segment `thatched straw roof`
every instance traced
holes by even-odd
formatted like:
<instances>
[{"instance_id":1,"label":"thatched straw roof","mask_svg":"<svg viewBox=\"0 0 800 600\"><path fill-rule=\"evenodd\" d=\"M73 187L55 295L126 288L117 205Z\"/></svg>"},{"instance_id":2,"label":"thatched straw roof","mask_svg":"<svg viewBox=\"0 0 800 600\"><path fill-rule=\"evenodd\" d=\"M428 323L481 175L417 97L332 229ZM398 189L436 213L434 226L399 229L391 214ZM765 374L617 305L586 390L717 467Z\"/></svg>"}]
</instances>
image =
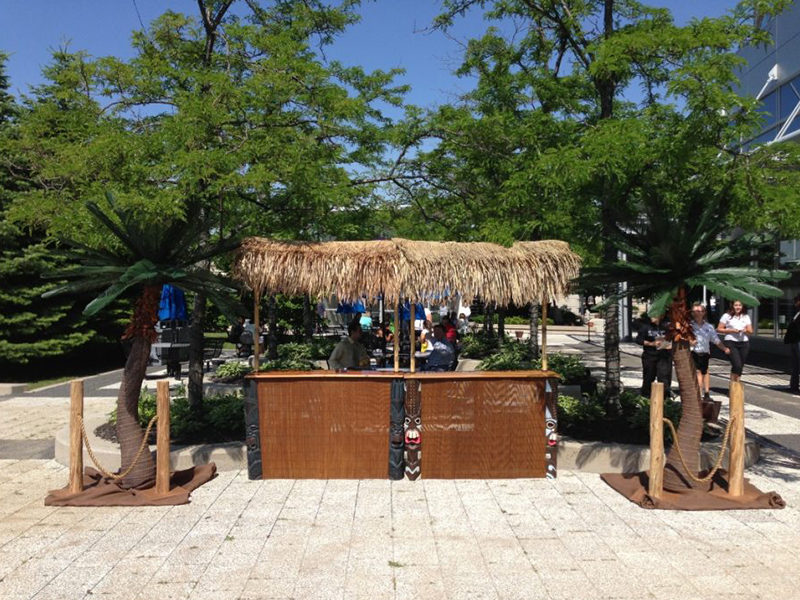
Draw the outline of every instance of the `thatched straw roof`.
<instances>
[{"instance_id":1,"label":"thatched straw roof","mask_svg":"<svg viewBox=\"0 0 800 600\"><path fill-rule=\"evenodd\" d=\"M363 295L373 299L382 291L388 302L395 302L399 296L420 300L460 293L468 303L474 296L503 305L513 302L520 305L535 300L550 299L567 294L570 280L578 275L580 259L563 241L518 242L509 248L489 243L430 242L401 239L374 241L320 242L288 242L249 237L242 244L235 260L234 275L258 293L310 294L314 296L336 295L341 300L355 299Z\"/></svg>"}]
</instances>

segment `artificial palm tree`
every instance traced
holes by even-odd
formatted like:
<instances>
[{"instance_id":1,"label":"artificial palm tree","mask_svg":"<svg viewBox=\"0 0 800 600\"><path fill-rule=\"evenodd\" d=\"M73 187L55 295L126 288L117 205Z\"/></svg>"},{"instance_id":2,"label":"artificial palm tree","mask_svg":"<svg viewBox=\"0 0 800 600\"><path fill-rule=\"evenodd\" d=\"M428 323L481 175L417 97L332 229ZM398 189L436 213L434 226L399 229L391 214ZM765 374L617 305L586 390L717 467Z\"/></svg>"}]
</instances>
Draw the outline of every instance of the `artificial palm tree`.
<instances>
[{"instance_id":1,"label":"artificial palm tree","mask_svg":"<svg viewBox=\"0 0 800 600\"><path fill-rule=\"evenodd\" d=\"M664 488L675 490L697 488L699 484L689 477L679 459L678 447L685 459L688 470L696 477L700 469L699 450L703 424L700 393L690 352L691 345L694 341L687 301L690 290L704 286L715 295L731 300L739 300L748 305L757 305L760 297L781 296L781 290L766 283L787 277L785 272L762 269L752 266L752 253L756 240L751 236L741 236L737 239L729 238L730 228L722 218L726 211L725 201L713 198L691 200L678 207L669 205L661 199L646 200L636 222L626 226L618 225L611 241L623 257L613 264L585 270L583 277L586 284L627 282L627 287L609 302L627 296L652 299L650 315L662 315L667 312L670 328L667 335L672 344L672 356L680 391L682 413L677 440L667 455L664 477Z\"/></svg>"},{"instance_id":2,"label":"artificial palm tree","mask_svg":"<svg viewBox=\"0 0 800 600\"><path fill-rule=\"evenodd\" d=\"M66 293L84 293L102 290L84 309L84 314L90 316L98 313L120 297L133 295L138 296L131 319L122 337L133 343L125 365L117 402L117 432L121 450L121 470L127 469L134 460L144 434L138 420L138 402L152 343L157 337L155 328L162 284L175 284L186 290L203 293L233 320L239 308L233 283L203 267L210 259L233 249L237 242L227 240L212 244L202 242L208 229L198 207L189 207L184 219L142 221L133 210L120 207L111 194L107 194L108 213L91 201L86 207L96 221L105 239L104 247L99 249L68 241L73 248L70 254L77 264L69 269L49 276L69 280L66 284L45 294L49 296ZM155 463L146 451L122 482L123 487L140 487L155 479Z\"/></svg>"}]
</instances>

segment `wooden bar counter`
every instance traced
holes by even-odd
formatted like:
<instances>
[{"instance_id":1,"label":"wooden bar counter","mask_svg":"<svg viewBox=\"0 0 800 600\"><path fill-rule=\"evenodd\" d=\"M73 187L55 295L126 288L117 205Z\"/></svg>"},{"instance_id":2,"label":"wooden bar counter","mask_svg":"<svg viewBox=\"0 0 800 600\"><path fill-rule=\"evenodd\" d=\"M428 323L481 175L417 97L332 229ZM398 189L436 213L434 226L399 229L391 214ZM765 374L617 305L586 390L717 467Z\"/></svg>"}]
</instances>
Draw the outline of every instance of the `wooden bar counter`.
<instances>
[{"instance_id":1,"label":"wooden bar counter","mask_svg":"<svg viewBox=\"0 0 800 600\"><path fill-rule=\"evenodd\" d=\"M249 391L245 403L249 475L251 479L270 478L386 478L388 469L391 390L393 380L402 380L406 386L418 385L421 410L421 476L428 478L488 478L553 477L557 474L555 449L557 374L547 371L451 372L446 373L362 371L338 372L328 371L252 373L249 377Z\"/></svg>"}]
</instances>

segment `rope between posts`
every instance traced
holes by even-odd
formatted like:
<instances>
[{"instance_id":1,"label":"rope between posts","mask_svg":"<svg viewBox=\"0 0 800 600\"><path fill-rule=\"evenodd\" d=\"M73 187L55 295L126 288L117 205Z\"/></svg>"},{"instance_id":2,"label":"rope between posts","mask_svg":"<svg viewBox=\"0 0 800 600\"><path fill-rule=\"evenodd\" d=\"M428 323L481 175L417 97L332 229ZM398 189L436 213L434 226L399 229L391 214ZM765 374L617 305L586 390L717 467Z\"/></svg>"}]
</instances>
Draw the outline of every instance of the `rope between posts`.
<instances>
[{"instance_id":1,"label":"rope between posts","mask_svg":"<svg viewBox=\"0 0 800 600\"><path fill-rule=\"evenodd\" d=\"M82 436L88 455L101 474L108 478L115 480L120 480L127 476L133 469L136 465L141 457L147 444L148 437L153 426L158 419L158 414L153 416L148 424L140 446L132 462L124 472L117 474L111 473L102 466L96 457L90 445L88 437L85 428L82 416L79 416L80 427Z\"/></svg>"},{"instance_id":2,"label":"rope between posts","mask_svg":"<svg viewBox=\"0 0 800 600\"><path fill-rule=\"evenodd\" d=\"M664 423L668 425L674 440L675 447L677 450L679 459L683 467L686 474L694 481L698 483L704 483L710 481L716 473L720 467L727 447L732 424L736 421L736 417L731 417L726 427L723 438L720 452L711 471L704 478L699 478L694 475L687 466L678 441L677 433L673 424L669 419L663 418Z\"/></svg>"}]
</instances>

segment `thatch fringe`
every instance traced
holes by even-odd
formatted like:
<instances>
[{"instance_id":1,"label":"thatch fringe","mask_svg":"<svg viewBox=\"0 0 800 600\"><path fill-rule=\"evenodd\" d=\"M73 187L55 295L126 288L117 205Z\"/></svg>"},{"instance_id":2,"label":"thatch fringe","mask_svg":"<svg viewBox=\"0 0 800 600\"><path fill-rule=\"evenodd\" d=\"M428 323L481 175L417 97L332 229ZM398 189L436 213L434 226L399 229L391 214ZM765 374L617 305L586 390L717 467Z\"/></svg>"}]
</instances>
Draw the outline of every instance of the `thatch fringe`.
<instances>
[{"instance_id":1,"label":"thatch fringe","mask_svg":"<svg viewBox=\"0 0 800 600\"><path fill-rule=\"evenodd\" d=\"M234 275L260 295L265 292L295 295L306 293L316 296L336 295L341 300L352 300L363 296L374 299L381 291L388 302L395 302L398 297L420 300L440 298L460 293L467 303L477 296L502 306L512 302L520 306L531 301L550 300L568 293L570 283L578 274L581 259L570 250L567 243L554 240L516 243L509 248L490 243L474 242L470 243L415 241L397 238L377 241L316 242L278 241L261 238L248 238L241 244L234 266Z\"/></svg>"}]
</instances>

